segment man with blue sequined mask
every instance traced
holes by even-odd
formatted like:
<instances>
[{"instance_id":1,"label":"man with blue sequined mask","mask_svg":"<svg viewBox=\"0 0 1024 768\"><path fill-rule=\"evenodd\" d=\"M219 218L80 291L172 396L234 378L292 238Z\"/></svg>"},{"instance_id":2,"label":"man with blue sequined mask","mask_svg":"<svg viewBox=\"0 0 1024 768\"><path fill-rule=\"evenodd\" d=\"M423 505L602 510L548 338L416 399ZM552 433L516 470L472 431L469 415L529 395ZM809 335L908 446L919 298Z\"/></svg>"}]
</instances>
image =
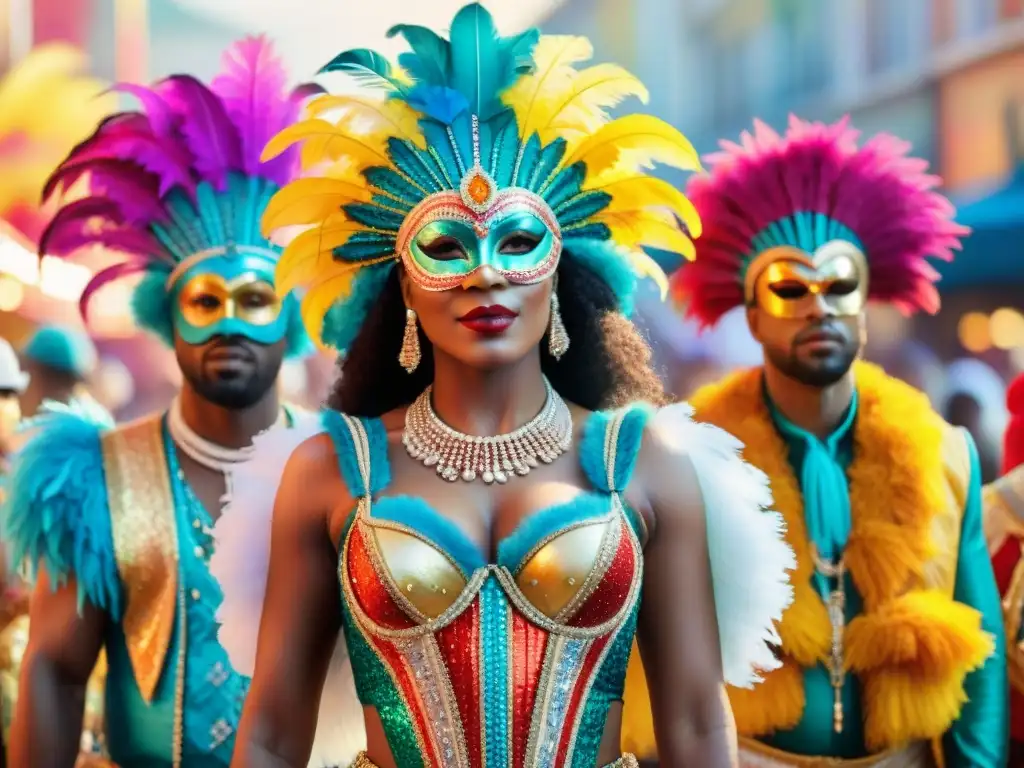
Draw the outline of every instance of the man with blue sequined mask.
<instances>
[{"instance_id":1,"label":"man with blue sequined mask","mask_svg":"<svg viewBox=\"0 0 1024 768\"><path fill-rule=\"evenodd\" d=\"M277 299L272 279L281 251L259 233L260 216L275 191L298 173L296 157L263 164L259 156L266 139L294 118L310 89L284 90L285 75L267 40L250 37L227 51L224 72L208 85L186 75L174 75L153 87L123 86L145 109L110 117L57 168L47 189L65 189L87 171L90 196L62 205L42 239L40 250L59 257L96 244L127 255L125 261L97 274L84 293L82 307L106 283L136 272L143 275L131 298L137 323L173 348L183 376L182 390L167 410L115 428L97 424L70 408L43 415L16 463L11 493L1 519L16 560L31 562L36 574L25 672L34 682L17 701L10 756L15 765L62 766L74 764L85 686L102 650L106 652L105 741L111 759L121 768L226 767L248 681L232 667L217 638L221 590L208 564L215 545L211 527L231 498L230 469L250 453L253 438L273 425L293 426L304 417L279 401L276 382L284 358L310 349L294 298ZM230 535L251 536L249 528ZM146 151L162 155L157 164Z\"/></svg>"}]
</instances>

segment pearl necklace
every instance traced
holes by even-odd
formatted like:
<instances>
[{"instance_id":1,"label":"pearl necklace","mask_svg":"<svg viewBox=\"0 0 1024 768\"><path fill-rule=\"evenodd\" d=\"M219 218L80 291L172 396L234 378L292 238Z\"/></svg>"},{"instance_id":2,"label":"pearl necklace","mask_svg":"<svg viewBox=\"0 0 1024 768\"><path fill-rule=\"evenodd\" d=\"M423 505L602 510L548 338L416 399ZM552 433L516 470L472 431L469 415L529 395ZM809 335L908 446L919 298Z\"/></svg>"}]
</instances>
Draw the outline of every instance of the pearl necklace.
<instances>
[{"instance_id":1,"label":"pearl necklace","mask_svg":"<svg viewBox=\"0 0 1024 768\"><path fill-rule=\"evenodd\" d=\"M254 448L251 444L242 448L230 448L213 443L198 435L185 421L182 415L179 397L175 398L169 408L167 423L171 438L177 447L192 460L204 467L222 474L225 479L225 500L231 497L231 475L233 468L252 457ZM284 423L285 417L283 410L274 426Z\"/></svg>"},{"instance_id":2,"label":"pearl necklace","mask_svg":"<svg viewBox=\"0 0 1024 768\"><path fill-rule=\"evenodd\" d=\"M439 476L452 483L459 479L469 483L479 478L486 483L505 483L513 475L524 476L541 463L551 463L571 447L573 438L573 422L568 406L545 379L546 399L544 407L534 419L511 433L493 436L470 436L452 429L439 418L433 408L431 400L432 387L428 387L409 408L406 415L403 443L409 456L429 467L434 466Z\"/></svg>"}]
</instances>

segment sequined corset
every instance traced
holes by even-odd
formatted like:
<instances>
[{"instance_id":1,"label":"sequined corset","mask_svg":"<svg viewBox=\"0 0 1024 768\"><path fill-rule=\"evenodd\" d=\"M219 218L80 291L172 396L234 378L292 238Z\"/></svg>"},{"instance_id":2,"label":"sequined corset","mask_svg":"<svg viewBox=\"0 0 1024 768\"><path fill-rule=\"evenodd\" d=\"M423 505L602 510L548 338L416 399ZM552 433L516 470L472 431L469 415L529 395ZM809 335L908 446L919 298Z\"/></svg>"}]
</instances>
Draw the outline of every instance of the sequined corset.
<instances>
[{"instance_id":1,"label":"sequined corset","mask_svg":"<svg viewBox=\"0 0 1024 768\"><path fill-rule=\"evenodd\" d=\"M408 766L506 767L595 766L610 704L621 698L627 661L635 629L642 573L642 555L638 539L641 521L618 500L633 466L647 410L638 408L620 413L595 413L583 434L582 464L595 489L569 503L535 513L498 546L497 563L488 563L455 525L417 498L379 496L389 481L386 438L380 422L340 417L327 419L345 478L360 501L343 536L339 569L345 631L361 703L377 709L397 765Z\"/></svg>"}]
</instances>

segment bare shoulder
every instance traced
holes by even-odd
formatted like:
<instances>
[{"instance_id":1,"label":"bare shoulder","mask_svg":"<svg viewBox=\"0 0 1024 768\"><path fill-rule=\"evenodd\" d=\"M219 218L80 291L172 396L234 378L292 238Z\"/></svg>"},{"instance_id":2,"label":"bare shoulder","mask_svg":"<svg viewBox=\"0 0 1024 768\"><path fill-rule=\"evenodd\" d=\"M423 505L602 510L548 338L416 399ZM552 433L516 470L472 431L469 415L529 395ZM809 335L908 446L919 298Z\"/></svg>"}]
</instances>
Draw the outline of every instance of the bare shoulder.
<instances>
[{"instance_id":1,"label":"bare shoulder","mask_svg":"<svg viewBox=\"0 0 1024 768\"><path fill-rule=\"evenodd\" d=\"M583 432L589 423L594 412L590 410L571 402L567 402L573 424L574 438L578 440L582 437Z\"/></svg>"},{"instance_id":2,"label":"bare shoulder","mask_svg":"<svg viewBox=\"0 0 1024 768\"><path fill-rule=\"evenodd\" d=\"M307 438L294 449L286 463L278 496L279 510L283 500L287 512L302 518L318 518L322 521L328 518L333 510L340 505L349 506L353 503L351 495L343 480L334 442L328 433L320 433Z\"/></svg>"},{"instance_id":3,"label":"bare shoulder","mask_svg":"<svg viewBox=\"0 0 1024 768\"><path fill-rule=\"evenodd\" d=\"M387 412L380 417L381 424L389 435L396 434L400 434L404 429L405 423L405 419L408 408L404 406Z\"/></svg>"}]
</instances>

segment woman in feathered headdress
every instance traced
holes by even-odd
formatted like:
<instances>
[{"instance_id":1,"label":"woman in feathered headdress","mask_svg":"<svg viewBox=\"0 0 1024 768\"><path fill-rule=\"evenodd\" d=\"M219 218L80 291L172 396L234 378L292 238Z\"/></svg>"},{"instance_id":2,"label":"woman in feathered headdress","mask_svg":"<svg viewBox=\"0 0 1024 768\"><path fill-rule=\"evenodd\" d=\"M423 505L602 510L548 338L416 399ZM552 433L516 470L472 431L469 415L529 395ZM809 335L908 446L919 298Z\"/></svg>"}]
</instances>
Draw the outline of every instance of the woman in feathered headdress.
<instances>
[{"instance_id":1,"label":"woman in feathered headdress","mask_svg":"<svg viewBox=\"0 0 1024 768\"><path fill-rule=\"evenodd\" d=\"M793 118L782 136L761 123L710 159L710 173L693 179L687 190L705 225L694 263L684 266L672 286L703 326L712 324L733 308L744 307L751 332L764 349L764 367L741 371L700 390L693 398L696 416L735 434L745 445L743 457L767 474L798 563L793 576L794 599L779 623L779 666L755 690L728 689L741 741L741 762L779 766L815 764L898 765L1005 766L1006 722L1005 659L998 597L982 534L978 456L968 434L943 422L923 394L860 360L867 301L886 302L906 312L938 310L937 275L928 258L950 259L966 230L953 222L953 207L936 189L940 180L927 172L927 162L909 156L910 145L884 133L862 143L847 120L822 125Z\"/></svg>"},{"instance_id":2,"label":"woman in feathered headdress","mask_svg":"<svg viewBox=\"0 0 1024 768\"><path fill-rule=\"evenodd\" d=\"M474 3L455 15L448 40L423 27L396 26L411 48L394 66L370 50L343 52L325 70L353 73L371 87L363 96L325 96L311 107L319 114L272 139L267 157L302 140L304 161L323 175L286 186L268 206L264 226L313 225L290 244L278 268L278 290L303 289L308 331L347 353L323 422L306 435L271 433L257 441L256 457L234 475L239 495L217 525L215 570L225 593L222 639L239 669L255 671L233 764L248 767L307 761L317 733L316 758L338 761L354 756L321 748L331 730L366 717L367 744L356 765L503 766L634 765L618 748L619 700L637 621L657 696L656 716L668 764L725 765L730 751L728 713L719 696L721 679L750 685L756 667L771 668L772 621L789 599L785 568L790 564L763 479L736 458L737 444L725 433L691 422L686 405L659 410L636 399L663 400L643 343L628 318L638 275L664 279L640 248L642 244L692 251L673 215L700 229L687 198L644 171L654 161L692 170L698 161L682 134L643 114L609 120L606 110L626 96L647 94L636 80L613 64L576 69L592 52L581 37L498 36L488 11ZM341 630L359 701L345 709L351 681L328 673L328 658ZM265 596L260 587L273 534Z\"/></svg>"},{"instance_id":3,"label":"woman in feathered headdress","mask_svg":"<svg viewBox=\"0 0 1024 768\"><path fill-rule=\"evenodd\" d=\"M15 562L28 561L37 575L26 664L33 684L21 692L11 740L12 764L71 764L80 737L68 725L81 722L82 689L102 647L107 650L106 745L120 768L227 765L248 681L233 670L216 636L220 592L209 571L210 532L224 495L231 496L227 470L248 455L253 436L275 424L293 426L301 417L278 400L276 381L283 358L307 346L296 299L275 294L272 279L281 250L260 234L259 220L273 194L299 171L296 152L265 163L259 155L268 138L296 119L309 88L289 89L285 72L266 38L248 38L227 50L222 73L208 85L189 75L174 75L151 87L121 85L143 108L110 116L57 167L46 186L47 196L82 187L85 195L64 200L40 240L40 252L66 257L85 247L102 246L122 258L92 279L80 302L84 315L97 291L112 281L141 275L131 299L139 324L173 346L185 382L169 410L123 425L100 424L71 408L54 409L31 422L31 438L17 457L1 521Z\"/></svg>"}]
</instances>

